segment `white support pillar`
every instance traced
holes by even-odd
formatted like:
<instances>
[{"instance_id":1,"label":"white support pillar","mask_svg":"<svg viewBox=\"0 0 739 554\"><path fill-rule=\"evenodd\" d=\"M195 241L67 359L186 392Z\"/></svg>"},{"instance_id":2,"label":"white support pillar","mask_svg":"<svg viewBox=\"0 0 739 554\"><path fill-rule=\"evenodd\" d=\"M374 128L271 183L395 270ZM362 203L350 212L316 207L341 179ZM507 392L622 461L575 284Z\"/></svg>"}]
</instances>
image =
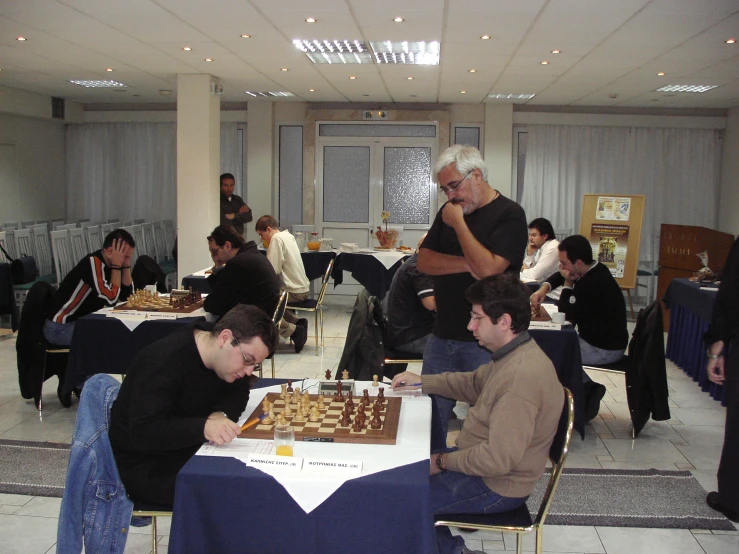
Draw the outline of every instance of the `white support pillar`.
<instances>
[{"instance_id":1,"label":"white support pillar","mask_svg":"<svg viewBox=\"0 0 739 554\"><path fill-rule=\"evenodd\" d=\"M246 177L246 184L244 200L251 209L253 214L253 221L245 226L245 235L248 240L254 240L259 243L259 238L254 229L258 217L268 214L279 220L279 215L273 201L274 196L273 191L275 185L274 168L274 103L266 101L250 101L248 105Z\"/></svg>"},{"instance_id":2,"label":"white support pillar","mask_svg":"<svg viewBox=\"0 0 739 554\"><path fill-rule=\"evenodd\" d=\"M207 74L179 74L178 78L177 105L177 223L178 247L178 276L180 280L185 276L212 264L207 245L206 237L220 222L219 208L220 124L220 97L211 93L211 82L217 82L216 78Z\"/></svg>"},{"instance_id":3,"label":"white support pillar","mask_svg":"<svg viewBox=\"0 0 739 554\"><path fill-rule=\"evenodd\" d=\"M512 181L512 152L513 104L498 104L486 103L485 108L485 139L483 156L485 160L489 176L488 183L505 196L511 199Z\"/></svg>"}]
</instances>

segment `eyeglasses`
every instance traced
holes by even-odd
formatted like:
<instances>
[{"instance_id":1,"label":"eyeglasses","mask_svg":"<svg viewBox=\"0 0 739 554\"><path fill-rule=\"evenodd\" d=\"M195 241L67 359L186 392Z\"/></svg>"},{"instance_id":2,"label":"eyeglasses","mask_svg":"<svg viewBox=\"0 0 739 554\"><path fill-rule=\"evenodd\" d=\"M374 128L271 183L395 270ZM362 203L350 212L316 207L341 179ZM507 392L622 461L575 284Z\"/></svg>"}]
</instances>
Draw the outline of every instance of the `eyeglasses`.
<instances>
[{"instance_id":1,"label":"eyeglasses","mask_svg":"<svg viewBox=\"0 0 739 554\"><path fill-rule=\"evenodd\" d=\"M248 367L251 366L255 366L257 362L253 358L249 357L248 358L241 347L240 342L234 335L233 339L241 352L244 361L244 365Z\"/></svg>"},{"instance_id":2,"label":"eyeglasses","mask_svg":"<svg viewBox=\"0 0 739 554\"><path fill-rule=\"evenodd\" d=\"M470 319L476 321L484 318L488 316L486 315L480 315L473 313L475 312L470 312Z\"/></svg>"},{"instance_id":3,"label":"eyeglasses","mask_svg":"<svg viewBox=\"0 0 739 554\"><path fill-rule=\"evenodd\" d=\"M210 252L212 256L215 256L217 253L222 247L223 246L218 246L217 248L213 249L209 249Z\"/></svg>"},{"instance_id":4,"label":"eyeglasses","mask_svg":"<svg viewBox=\"0 0 739 554\"><path fill-rule=\"evenodd\" d=\"M463 181L467 179L471 175L474 170L472 170L465 175L462 179L448 183L446 186L440 186L441 191L448 196L452 192L456 191Z\"/></svg>"}]
</instances>

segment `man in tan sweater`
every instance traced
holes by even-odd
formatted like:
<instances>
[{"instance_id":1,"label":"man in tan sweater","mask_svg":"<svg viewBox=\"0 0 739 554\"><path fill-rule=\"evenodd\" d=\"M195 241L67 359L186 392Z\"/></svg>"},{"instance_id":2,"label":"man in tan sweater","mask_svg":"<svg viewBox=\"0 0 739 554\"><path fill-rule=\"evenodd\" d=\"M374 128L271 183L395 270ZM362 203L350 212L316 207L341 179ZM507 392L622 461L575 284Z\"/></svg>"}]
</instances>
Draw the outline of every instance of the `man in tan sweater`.
<instances>
[{"instance_id":1,"label":"man in tan sweater","mask_svg":"<svg viewBox=\"0 0 739 554\"><path fill-rule=\"evenodd\" d=\"M393 389L408 389L410 384L421 383L423 392L466 402L471 406L454 448L430 454L431 500L434 514L471 513L493 513L511 510L525 502L543 473L563 407L564 394L551 361L526 332L530 321L529 291L515 275L506 274L487 277L469 286L465 296L472 306L468 327L481 346L493 352L493 360L470 373L465 372L418 376L407 371L393 378ZM461 537L452 535L447 527L438 527L437 534L440 554L455 554L473 552L466 548Z\"/></svg>"}]
</instances>

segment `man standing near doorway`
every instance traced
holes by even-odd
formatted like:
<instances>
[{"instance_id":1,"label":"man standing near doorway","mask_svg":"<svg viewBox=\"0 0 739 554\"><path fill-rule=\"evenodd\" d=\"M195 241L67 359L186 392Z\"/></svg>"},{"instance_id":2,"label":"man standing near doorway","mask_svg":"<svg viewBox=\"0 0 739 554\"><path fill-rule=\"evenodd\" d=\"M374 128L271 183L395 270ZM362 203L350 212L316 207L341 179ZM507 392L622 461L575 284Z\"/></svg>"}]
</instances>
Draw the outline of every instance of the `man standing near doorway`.
<instances>
[{"instance_id":1,"label":"man standing near doorway","mask_svg":"<svg viewBox=\"0 0 739 554\"><path fill-rule=\"evenodd\" d=\"M524 210L515 202L503 196L488 184L488 172L480 153L475 147L455 145L442 152L433 170L436 180L449 200L440 210L418 254L418 270L433 277L437 314L433 334L424 353L423 375L434 375L447 372L472 371L491 360L491 353L479 345L467 327L471 305L465 300L464 291L478 279L507 272L518 274L522 265L527 242L527 224ZM448 423L454 404L453 400L432 394L434 416L442 419L432 424L432 449L445 448Z\"/></svg>"},{"instance_id":2,"label":"man standing near doorway","mask_svg":"<svg viewBox=\"0 0 739 554\"><path fill-rule=\"evenodd\" d=\"M252 221L253 217L251 210L245 203L241 197L234 194L235 179L232 173L225 173L220 176L220 187L221 191L220 200L220 225L232 226L240 236L244 234L244 224Z\"/></svg>"}]
</instances>

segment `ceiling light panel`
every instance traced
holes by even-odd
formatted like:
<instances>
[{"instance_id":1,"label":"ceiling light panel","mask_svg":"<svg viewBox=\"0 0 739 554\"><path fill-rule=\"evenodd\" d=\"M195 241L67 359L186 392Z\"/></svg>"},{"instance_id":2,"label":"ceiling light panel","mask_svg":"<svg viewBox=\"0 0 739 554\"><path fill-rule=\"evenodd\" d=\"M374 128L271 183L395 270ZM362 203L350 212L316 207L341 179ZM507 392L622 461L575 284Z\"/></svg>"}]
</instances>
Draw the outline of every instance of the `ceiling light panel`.
<instances>
[{"instance_id":1,"label":"ceiling light panel","mask_svg":"<svg viewBox=\"0 0 739 554\"><path fill-rule=\"evenodd\" d=\"M658 92L674 92L697 93L702 93L712 89L717 88L718 85L666 85L655 90Z\"/></svg>"},{"instance_id":2,"label":"ceiling light panel","mask_svg":"<svg viewBox=\"0 0 739 554\"><path fill-rule=\"evenodd\" d=\"M391 41L371 42L369 48L365 42L357 40L308 40L294 39L293 44L307 56L313 63L322 64L369 64L373 63L384 64L439 65L440 48L438 42L411 42L407 41L395 42Z\"/></svg>"},{"instance_id":3,"label":"ceiling light panel","mask_svg":"<svg viewBox=\"0 0 739 554\"><path fill-rule=\"evenodd\" d=\"M112 80L71 80L68 82L88 88L124 88L128 87L128 85Z\"/></svg>"},{"instance_id":4,"label":"ceiling light panel","mask_svg":"<svg viewBox=\"0 0 739 554\"><path fill-rule=\"evenodd\" d=\"M262 98L271 98L290 97L294 97L295 95L289 92L257 92L245 91L246 94L253 97Z\"/></svg>"},{"instance_id":5,"label":"ceiling light panel","mask_svg":"<svg viewBox=\"0 0 739 554\"><path fill-rule=\"evenodd\" d=\"M536 94L503 94L497 93L495 94L490 94L486 97L492 99L505 100L527 100L533 98Z\"/></svg>"}]
</instances>

